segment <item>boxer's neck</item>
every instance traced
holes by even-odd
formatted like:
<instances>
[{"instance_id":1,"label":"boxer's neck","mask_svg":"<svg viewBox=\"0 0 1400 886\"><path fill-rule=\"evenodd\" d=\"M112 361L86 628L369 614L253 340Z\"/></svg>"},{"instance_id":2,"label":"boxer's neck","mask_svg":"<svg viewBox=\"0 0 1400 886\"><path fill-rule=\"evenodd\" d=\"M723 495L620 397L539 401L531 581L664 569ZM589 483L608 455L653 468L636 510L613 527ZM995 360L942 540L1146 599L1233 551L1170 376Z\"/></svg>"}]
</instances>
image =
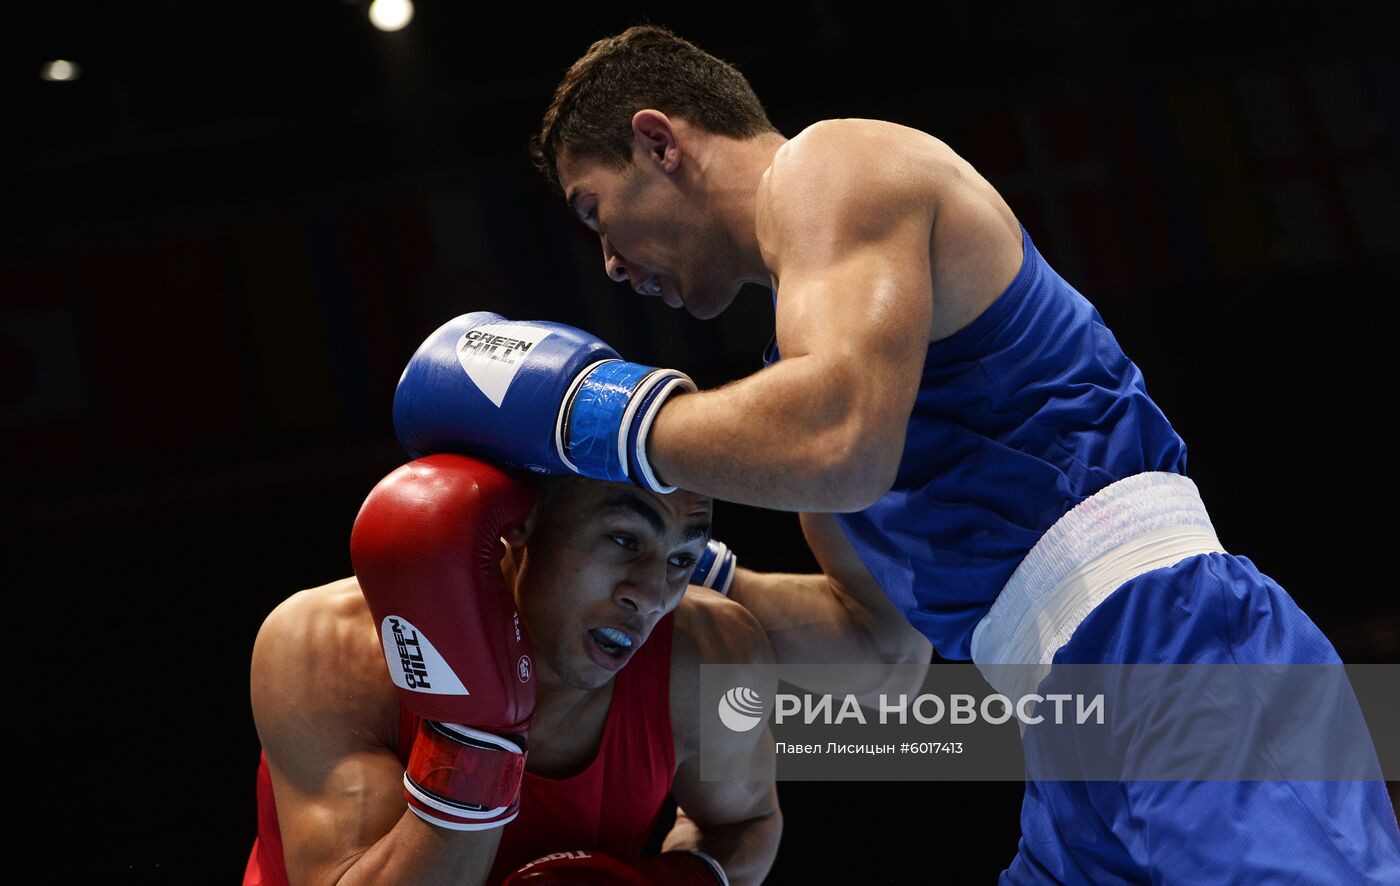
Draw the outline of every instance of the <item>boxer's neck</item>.
<instances>
[{"instance_id":1,"label":"boxer's neck","mask_svg":"<svg viewBox=\"0 0 1400 886\"><path fill-rule=\"evenodd\" d=\"M547 735L552 733L550 726L555 723L567 729L601 705L605 708L610 701L616 681L615 675L602 685L592 689L581 689L570 685L562 680L547 663L537 658L537 689L533 731L543 724L546 728L540 733Z\"/></svg>"},{"instance_id":2,"label":"boxer's neck","mask_svg":"<svg viewBox=\"0 0 1400 886\"><path fill-rule=\"evenodd\" d=\"M725 236L735 257L738 270L738 283L756 283L763 286L769 286L770 274L763 261L757 237L755 217L759 186L775 155L787 139L779 133L767 133L750 139L737 139L709 134L692 140L689 146L692 183L704 196L705 211L710 213Z\"/></svg>"}]
</instances>

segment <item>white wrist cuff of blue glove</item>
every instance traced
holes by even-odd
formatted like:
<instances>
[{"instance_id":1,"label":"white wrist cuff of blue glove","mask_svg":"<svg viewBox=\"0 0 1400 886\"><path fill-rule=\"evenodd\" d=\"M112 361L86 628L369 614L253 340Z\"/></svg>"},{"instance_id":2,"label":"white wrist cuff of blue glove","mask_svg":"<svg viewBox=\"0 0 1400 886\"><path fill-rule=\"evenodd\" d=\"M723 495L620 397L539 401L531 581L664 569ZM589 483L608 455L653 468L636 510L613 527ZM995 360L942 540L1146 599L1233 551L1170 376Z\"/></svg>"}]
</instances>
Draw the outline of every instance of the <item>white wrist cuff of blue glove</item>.
<instances>
[{"instance_id":1,"label":"white wrist cuff of blue glove","mask_svg":"<svg viewBox=\"0 0 1400 886\"><path fill-rule=\"evenodd\" d=\"M722 542L712 539L708 542L706 550L698 561L690 579L690 584L711 588L722 594L728 596L737 568L737 556Z\"/></svg>"},{"instance_id":2,"label":"white wrist cuff of blue glove","mask_svg":"<svg viewBox=\"0 0 1400 886\"><path fill-rule=\"evenodd\" d=\"M578 376L569 392L556 424L556 445L560 459L569 469L584 476L616 482L630 482L660 493L671 493L676 487L663 484L657 477L646 455L646 441L656 415L669 397L677 391L696 391L695 383L683 373L614 359L593 364Z\"/></svg>"}]
</instances>

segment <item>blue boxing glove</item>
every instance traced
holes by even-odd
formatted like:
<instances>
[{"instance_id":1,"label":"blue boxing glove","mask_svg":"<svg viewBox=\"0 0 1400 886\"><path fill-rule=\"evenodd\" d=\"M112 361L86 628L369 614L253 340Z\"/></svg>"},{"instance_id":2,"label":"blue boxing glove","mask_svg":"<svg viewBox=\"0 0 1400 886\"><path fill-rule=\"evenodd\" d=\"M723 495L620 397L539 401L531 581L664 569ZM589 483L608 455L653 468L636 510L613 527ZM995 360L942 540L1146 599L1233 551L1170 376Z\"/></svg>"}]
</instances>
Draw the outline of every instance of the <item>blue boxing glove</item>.
<instances>
[{"instance_id":1,"label":"blue boxing glove","mask_svg":"<svg viewBox=\"0 0 1400 886\"><path fill-rule=\"evenodd\" d=\"M399 442L413 458L437 452L457 452L543 474L571 473L603 480L633 483L663 494L676 489L659 481L646 458L646 440L653 420L669 395L697 388L685 373L623 361L609 345L577 328L545 321L511 321L495 313L476 312L459 316L434 331L411 358L398 384L392 413Z\"/></svg>"},{"instance_id":2,"label":"blue boxing glove","mask_svg":"<svg viewBox=\"0 0 1400 886\"><path fill-rule=\"evenodd\" d=\"M711 539L698 561L689 580L689 584L710 588L728 597L737 567L737 556L722 542Z\"/></svg>"}]
</instances>

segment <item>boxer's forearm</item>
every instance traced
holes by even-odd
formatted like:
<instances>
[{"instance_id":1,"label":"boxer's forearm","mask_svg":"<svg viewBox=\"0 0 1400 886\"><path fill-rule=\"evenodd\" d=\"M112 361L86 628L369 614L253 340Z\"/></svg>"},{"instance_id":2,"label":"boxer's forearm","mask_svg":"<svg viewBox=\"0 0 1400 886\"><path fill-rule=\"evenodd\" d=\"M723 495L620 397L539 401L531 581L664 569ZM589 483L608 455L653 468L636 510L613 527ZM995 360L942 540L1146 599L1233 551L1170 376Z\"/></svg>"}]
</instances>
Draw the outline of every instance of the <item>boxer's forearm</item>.
<instances>
[{"instance_id":1,"label":"boxer's forearm","mask_svg":"<svg viewBox=\"0 0 1400 886\"><path fill-rule=\"evenodd\" d=\"M776 810L764 816L732 824L700 827L686 815L683 809L678 809L676 824L663 842L662 850L698 850L712 856L723 868L731 886L762 883L769 871L776 856L782 832L782 814Z\"/></svg>"},{"instance_id":2,"label":"boxer's forearm","mask_svg":"<svg viewBox=\"0 0 1400 886\"><path fill-rule=\"evenodd\" d=\"M440 884L444 886L462 886L484 883L492 867L503 830L499 827L477 831L452 831L427 824L411 811L406 811L399 823L353 862L334 882L339 886L356 886L360 884Z\"/></svg>"},{"instance_id":3,"label":"boxer's forearm","mask_svg":"<svg viewBox=\"0 0 1400 886\"><path fill-rule=\"evenodd\" d=\"M824 667L811 671L809 680L822 682L820 686L804 686L809 690L840 694L848 693L872 699L881 692L911 691L922 679L922 672L913 667L927 665L931 658L931 646L894 607L877 584L854 582L844 585L824 575L759 573L740 568L736 573L729 597L749 609L766 632L779 665L863 665L859 667ZM801 670L787 676L800 681Z\"/></svg>"},{"instance_id":4,"label":"boxer's forearm","mask_svg":"<svg viewBox=\"0 0 1400 886\"><path fill-rule=\"evenodd\" d=\"M721 389L673 397L659 413L648 438L648 457L663 481L719 499L782 510L851 511L868 506L892 485L902 450L910 407L900 402L908 392L883 390L860 377L860 366L806 357L793 357Z\"/></svg>"},{"instance_id":5,"label":"boxer's forearm","mask_svg":"<svg viewBox=\"0 0 1400 886\"><path fill-rule=\"evenodd\" d=\"M729 597L750 611L759 622L773 647L776 660L781 664L826 662L833 663L869 662L879 659L875 621L866 610L840 591L833 581L820 574L759 573L742 567L737 570Z\"/></svg>"}]
</instances>

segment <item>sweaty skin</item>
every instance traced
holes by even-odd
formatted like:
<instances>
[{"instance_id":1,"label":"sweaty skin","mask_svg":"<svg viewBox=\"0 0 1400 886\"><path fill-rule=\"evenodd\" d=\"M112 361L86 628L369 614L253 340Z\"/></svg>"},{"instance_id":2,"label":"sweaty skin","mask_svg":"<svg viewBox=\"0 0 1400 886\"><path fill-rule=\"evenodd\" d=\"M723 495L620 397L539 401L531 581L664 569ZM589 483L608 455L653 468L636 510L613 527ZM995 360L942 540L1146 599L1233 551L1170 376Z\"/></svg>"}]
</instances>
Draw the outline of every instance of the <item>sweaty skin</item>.
<instances>
[{"instance_id":1,"label":"sweaty skin","mask_svg":"<svg viewBox=\"0 0 1400 886\"><path fill-rule=\"evenodd\" d=\"M606 626L631 632L639 649L661 618L675 611L671 669L670 710L677 765L671 793L687 812L666 840L665 849L699 848L721 861L732 883L759 883L771 864L782 828L774 783L701 781L696 741L701 716L714 716L710 706L698 704L700 663L735 663L756 668L750 683L771 700L772 649L752 614L734 602L704 588L687 588L687 578L709 534L710 502L685 492L664 496L616 484L574 479L540 502L522 529L507 537L511 554L503 564L535 651L538 690L526 770L555 779L575 774L597 755L617 673L599 666L588 652L589 629ZM481 883L492 864L502 829L457 832L433 827L406 810L402 789L403 764L396 755L400 702L388 673L375 624L354 577L294 594L268 615L254 646L251 679L253 713L272 777L289 876L293 884ZM747 733L729 733L734 747L705 749L759 761L773 750L767 727Z\"/></svg>"},{"instance_id":2,"label":"sweaty skin","mask_svg":"<svg viewBox=\"0 0 1400 886\"><path fill-rule=\"evenodd\" d=\"M932 657L932 645L919 631L912 627L862 563L832 514L800 514L804 537L823 572L816 574L761 573L738 569L729 597L754 613L770 642L780 665L823 665L815 671L799 668L787 670L783 678L814 692L837 695L855 694L873 708L880 694L917 693ZM861 667L826 667L853 664Z\"/></svg>"},{"instance_id":3,"label":"sweaty skin","mask_svg":"<svg viewBox=\"0 0 1400 886\"><path fill-rule=\"evenodd\" d=\"M746 282L776 290L776 336L783 360L720 389L673 397L659 413L647 444L651 463L665 481L727 501L796 511L854 511L869 506L890 488L897 470L927 346L962 329L985 309L1015 277L1023 258L1018 221L991 185L944 143L926 133L889 122L857 119L821 120L789 140L775 134L744 141L718 136L649 108L633 115L633 170L617 172L592 159L562 156L556 168L574 211L601 236L606 272L644 292L655 275L666 303L705 318L723 312Z\"/></svg>"}]
</instances>

